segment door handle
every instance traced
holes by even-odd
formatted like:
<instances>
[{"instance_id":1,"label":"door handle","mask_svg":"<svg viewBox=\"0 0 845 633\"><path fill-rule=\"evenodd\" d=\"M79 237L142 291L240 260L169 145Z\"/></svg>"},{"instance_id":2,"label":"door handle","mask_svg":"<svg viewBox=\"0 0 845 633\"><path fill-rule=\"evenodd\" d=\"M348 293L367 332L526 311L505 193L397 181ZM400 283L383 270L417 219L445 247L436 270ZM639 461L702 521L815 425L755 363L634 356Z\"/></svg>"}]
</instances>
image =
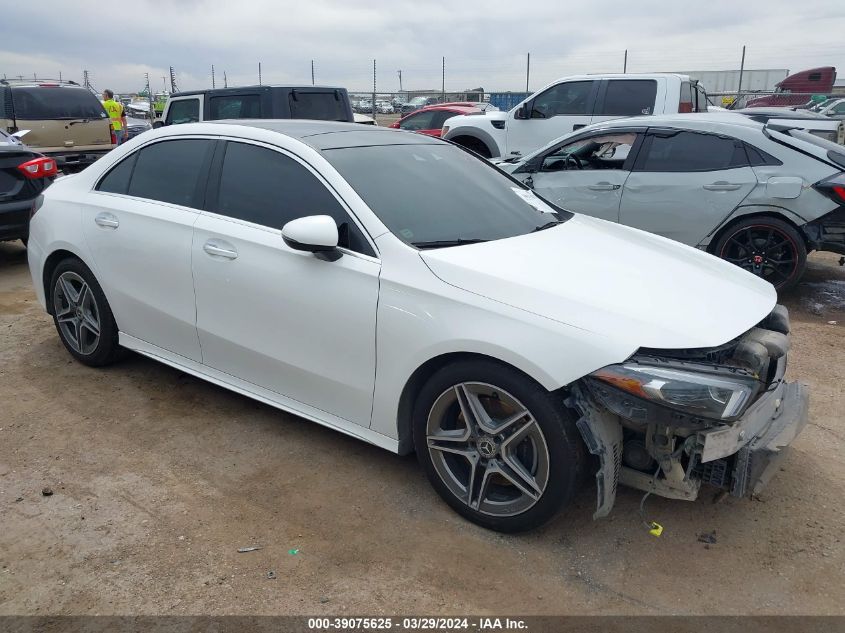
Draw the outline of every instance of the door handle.
<instances>
[{"instance_id":1,"label":"door handle","mask_svg":"<svg viewBox=\"0 0 845 633\"><path fill-rule=\"evenodd\" d=\"M622 186L618 184L614 184L607 182L600 182L592 185L588 185L588 189L596 191L611 191L619 189Z\"/></svg>"},{"instance_id":2,"label":"door handle","mask_svg":"<svg viewBox=\"0 0 845 633\"><path fill-rule=\"evenodd\" d=\"M99 213L94 220L97 225L104 228L114 229L118 228L119 224L118 220L113 214L107 213Z\"/></svg>"},{"instance_id":3,"label":"door handle","mask_svg":"<svg viewBox=\"0 0 845 633\"><path fill-rule=\"evenodd\" d=\"M238 255L237 251L230 244L216 240L209 240L203 245L203 249L208 255L230 259L236 259Z\"/></svg>"},{"instance_id":4,"label":"door handle","mask_svg":"<svg viewBox=\"0 0 845 633\"><path fill-rule=\"evenodd\" d=\"M731 183L720 181L709 184L703 185L703 189L711 191L732 191L740 189L743 185L739 183Z\"/></svg>"}]
</instances>

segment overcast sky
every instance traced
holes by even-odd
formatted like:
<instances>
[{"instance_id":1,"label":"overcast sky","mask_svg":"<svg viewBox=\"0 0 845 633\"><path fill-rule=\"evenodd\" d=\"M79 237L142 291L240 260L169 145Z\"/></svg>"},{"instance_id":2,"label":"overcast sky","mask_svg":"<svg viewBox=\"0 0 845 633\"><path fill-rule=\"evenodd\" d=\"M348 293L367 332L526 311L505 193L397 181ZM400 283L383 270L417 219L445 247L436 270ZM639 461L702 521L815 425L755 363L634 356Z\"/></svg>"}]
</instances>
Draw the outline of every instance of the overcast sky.
<instances>
[{"instance_id":1,"label":"overcast sky","mask_svg":"<svg viewBox=\"0 0 845 633\"><path fill-rule=\"evenodd\" d=\"M258 83L258 61L262 62L263 83L310 83L313 58L317 84L345 86L351 90L372 90L374 57L377 61L377 86L380 91L399 90L398 69L402 69L404 89L440 88L442 56L446 56L446 89L525 90L527 51L531 53L530 89L534 90L556 78L576 73L621 72L624 49L628 49L628 72L738 69L742 44L747 45L746 68L781 68L796 71L820 65L834 65L845 78L845 7L842 0L712 0L701 2L642 0L634 2L523 0L442 1L438 0L298 0L133 0L129 2L41 0L34 2L5 2L0 23L0 75L62 77L81 81L83 69L89 69L92 84L99 89L110 87L118 93L141 90L148 71L154 91L162 89L168 66L175 67L179 89L210 87L213 63L219 87L225 70L230 86Z\"/></svg>"}]
</instances>

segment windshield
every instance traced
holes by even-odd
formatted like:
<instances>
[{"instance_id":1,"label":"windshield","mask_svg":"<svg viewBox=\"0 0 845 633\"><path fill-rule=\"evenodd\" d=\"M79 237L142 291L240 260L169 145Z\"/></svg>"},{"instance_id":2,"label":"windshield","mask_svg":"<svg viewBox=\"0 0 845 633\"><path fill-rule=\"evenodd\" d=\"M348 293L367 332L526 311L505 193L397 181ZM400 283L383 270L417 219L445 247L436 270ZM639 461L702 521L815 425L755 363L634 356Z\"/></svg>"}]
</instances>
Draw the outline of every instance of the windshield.
<instances>
[{"instance_id":1,"label":"windshield","mask_svg":"<svg viewBox=\"0 0 845 633\"><path fill-rule=\"evenodd\" d=\"M13 89L12 96L14 107L15 118L25 120L80 119L92 119L107 118L107 114L99 100L93 94L82 88L44 87L22 87Z\"/></svg>"},{"instance_id":2,"label":"windshield","mask_svg":"<svg viewBox=\"0 0 845 633\"><path fill-rule=\"evenodd\" d=\"M323 154L364 200L391 232L406 243L422 248L456 245L463 243L501 239L525 234L568 219L571 214L550 205L488 163L451 144L426 144L390 145L324 150Z\"/></svg>"}]
</instances>

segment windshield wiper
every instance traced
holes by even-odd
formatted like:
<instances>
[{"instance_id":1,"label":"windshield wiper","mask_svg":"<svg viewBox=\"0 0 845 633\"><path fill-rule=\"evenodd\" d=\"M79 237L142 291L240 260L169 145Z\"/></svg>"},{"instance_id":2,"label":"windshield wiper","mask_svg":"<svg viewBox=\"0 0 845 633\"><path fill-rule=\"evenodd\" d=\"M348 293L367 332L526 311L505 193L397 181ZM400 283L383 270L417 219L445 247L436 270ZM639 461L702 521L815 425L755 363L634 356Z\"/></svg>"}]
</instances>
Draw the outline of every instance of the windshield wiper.
<instances>
[{"instance_id":1,"label":"windshield wiper","mask_svg":"<svg viewBox=\"0 0 845 633\"><path fill-rule=\"evenodd\" d=\"M489 240L478 238L458 238L456 239L444 240L424 241L412 242L411 245L421 249L448 247L458 246L470 244L487 242Z\"/></svg>"},{"instance_id":2,"label":"windshield wiper","mask_svg":"<svg viewBox=\"0 0 845 633\"><path fill-rule=\"evenodd\" d=\"M558 220L554 220L542 225L535 228L532 232L536 232L548 229L552 227L563 223L563 221Z\"/></svg>"}]
</instances>

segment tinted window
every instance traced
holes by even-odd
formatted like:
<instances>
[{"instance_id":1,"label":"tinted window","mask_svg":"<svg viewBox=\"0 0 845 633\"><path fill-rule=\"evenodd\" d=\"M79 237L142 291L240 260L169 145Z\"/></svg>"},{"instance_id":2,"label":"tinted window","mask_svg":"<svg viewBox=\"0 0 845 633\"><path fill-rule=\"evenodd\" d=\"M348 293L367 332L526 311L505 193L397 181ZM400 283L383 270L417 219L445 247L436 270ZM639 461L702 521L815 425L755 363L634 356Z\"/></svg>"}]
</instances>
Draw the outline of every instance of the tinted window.
<instances>
[{"instance_id":1,"label":"tinted window","mask_svg":"<svg viewBox=\"0 0 845 633\"><path fill-rule=\"evenodd\" d=\"M404 144L324 150L323 154L391 231L400 239L410 244L463 239L495 240L528 233L550 222L571 217L567 212L555 209L488 163L455 146L438 143Z\"/></svg>"},{"instance_id":2,"label":"tinted window","mask_svg":"<svg viewBox=\"0 0 845 633\"><path fill-rule=\"evenodd\" d=\"M400 129L412 131L433 129L432 122L436 111L427 111L410 115L400 123Z\"/></svg>"},{"instance_id":3,"label":"tinted window","mask_svg":"<svg viewBox=\"0 0 845 633\"><path fill-rule=\"evenodd\" d=\"M220 181L216 212L231 217L278 229L291 220L311 215L330 215L337 222L341 236L340 245L359 252L374 255L372 249L345 210L324 184L317 179L310 171L296 161L273 150L248 144L229 142L226 148Z\"/></svg>"},{"instance_id":4,"label":"tinted window","mask_svg":"<svg viewBox=\"0 0 845 633\"><path fill-rule=\"evenodd\" d=\"M781 161L767 153L753 146L746 144L745 146L749 161L751 166L782 165Z\"/></svg>"},{"instance_id":5,"label":"tinted window","mask_svg":"<svg viewBox=\"0 0 845 633\"><path fill-rule=\"evenodd\" d=\"M143 148L139 151L129 187L128 193L133 196L191 207L197 206L196 199L197 185L207 157L213 146L213 141L198 139L186 139L160 142Z\"/></svg>"},{"instance_id":6,"label":"tinted window","mask_svg":"<svg viewBox=\"0 0 845 633\"><path fill-rule=\"evenodd\" d=\"M168 124L179 124L195 122L199 121L199 98L192 98L188 99L171 101L165 123Z\"/></svg>"},{"instance_id":7,"label":"tinted window","mask_svg":"<svg viewBox=\"0 0 845 633\"><path fill-rule=\"evenodd\" d=\"M656 133L650 136L650 140L638 159L636 170L641 171L664 172L687 172L721 170L736 167L746 166L748 162L742 142L734 139L709 134L685 131L670 133Z\"/></svg>"},{"instance_id":8,"label":"tinted window","mask_svg":"<svg viewBox=\"0 0 845 633\"><path fill-rule=\"evenodd\" d=\"M126 194L128 189L129 182L138 152L136 152L113 167L99 183L97 190L111 193Z\"/></svg>"},{"instance_id":9,"label":"tinted window","mask_svg":"<svg viewBox=\"0 0 845 633\"><path fill-rule=\"evenodd\" d=\"M657 89L657 82L653 80L608 80L603 106L598 114L607 115L631 116L640 115L652 115L654 107ZM686 91L682 90L682 101L692 102L690 88L687 82Z\"/></svg>"},{"instance_id":10,"label":"tinted window","mask_svg":"<svg viewBox=\"0 0 845 633\"><path fill-rule=\"evenodd\" d=\"M548 118L559 115L582 115L589 114L589 99L593 84L593 81L578 81L576 82L565 82L551 88L534 99L532 106L531 118Z\"/></svg>"},{"instance_id":11,"label":"tinted window","mask_svg":"<svg viewBox=\"0 0 845 633\"><path fill-rule=\"evenodd\" d=\"M348 117L345 104L339 93L331 92L308 92L293 90L289 96L289 101L291 113L291 118L296 118L322 120L347 121Z\"/></svg>"},{"instance_id":12,"label":"tinted window","mask_svg":"<svg viewBox=\"0 0 845 633\"><path fill-rule=\"evenodd\" d=\"M229 96L211 97L210 100L209 114L208 119L212 120L225 119L256 118L261 118L260 99L260 95L238 95L234 96Z\"/></svg>"},{"instance_id":13,"label":"tinted window","mask_svg":"<svg viewBox=\"0 0 845 633\"><path fill-rule=\"evenodd\" d=\"M14 114L17 119L32 120L55 119L90 119L107 118L107 114L97 97L83 88L39 87L25 88L21 87L12 89L12 99L14 106Z\"/></svg>"}]
</instances>

